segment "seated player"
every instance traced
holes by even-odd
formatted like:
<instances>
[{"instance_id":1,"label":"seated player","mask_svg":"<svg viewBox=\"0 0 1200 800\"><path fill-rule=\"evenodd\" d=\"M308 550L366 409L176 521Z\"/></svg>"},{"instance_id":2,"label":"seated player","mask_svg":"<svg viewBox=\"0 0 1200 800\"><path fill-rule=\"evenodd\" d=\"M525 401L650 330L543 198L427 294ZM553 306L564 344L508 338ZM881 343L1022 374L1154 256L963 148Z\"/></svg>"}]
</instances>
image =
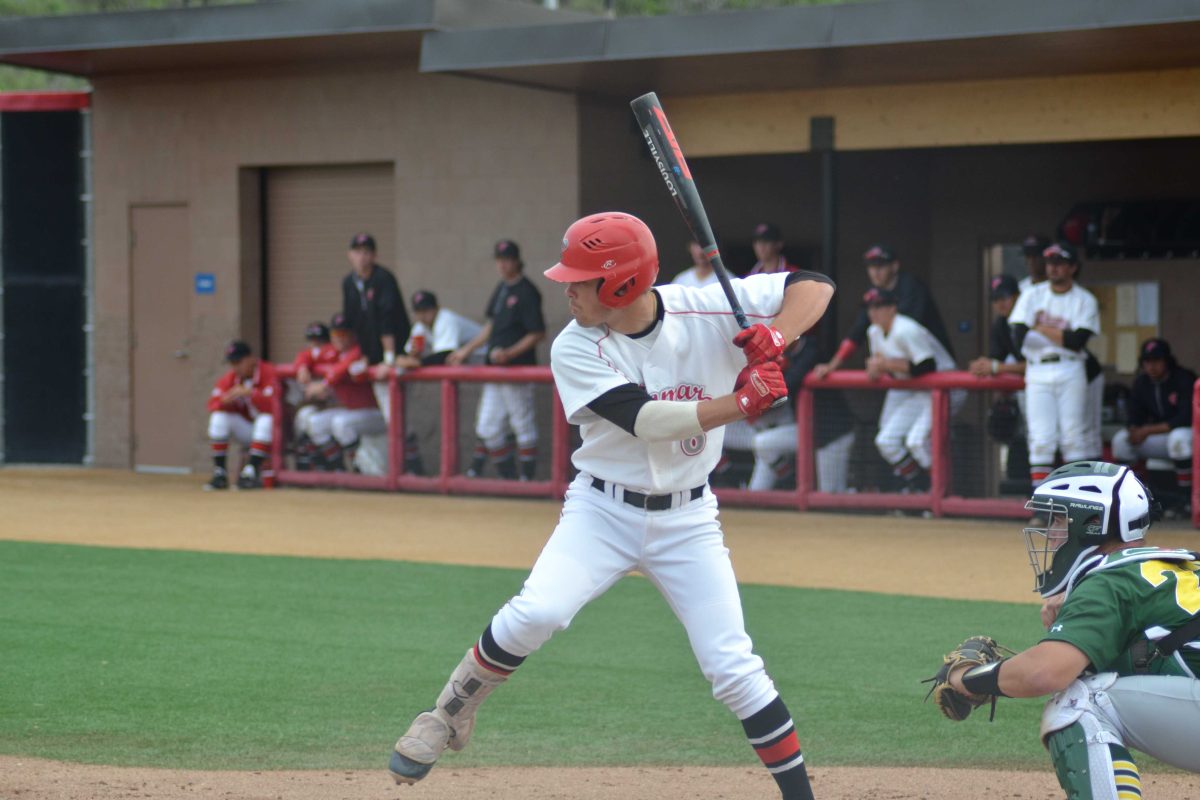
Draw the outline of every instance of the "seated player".
<instances>
[{"instance_id":1,"label":"seated player","mask_svg":"<svg viewBox=\"0 0 1200 800\"><path fill-rule=\"evenodd\" d=\"M1158 337L1143 342L1139 357L1140 370L1134 382L1129 404L1128 427L1114 434L1111 445L1114 460L1130 464L1140 458L1170 459L1174 466L1176 481L1176 494L1169 499L1168 508L1172 515L1190 516L1190 498L1192 487L1192 445L1193 437L1192 400L1196 374L1178 365L1172 354L1169 343Z\"/></svg>"},{"instance_id":2,"label":"seated player","mask_svg":"<svg viewBox=\"0 0 1200 800\"><path fill-rule=\"evenodd\" d=\"M1156 506L1149 491L1126 466L1084 460L1068 464L1052 472L1036 489L1026 508L1049 521L1045 526L1025 528L1026 545L1044 603L1041 620L1048 631L1036 645L1005 659L958 660L952 653L945 672L934 678L938 704L951 719L962 719L972 708L996 697L1036 697L1052 694L1043 712L1040 734L1067 798L1136 800L1142 796L1139 770L1132 753L1133 748L1178 768L1200 773L1200 752L1195 735L1200 722L1200 601L1196 589L1200 571L1200 555L1194 552L1148 546L1145 540Z\"/></svg>"},{"instance_id":3,"label":"seated player","mask_svg":"<svg viewBox=\"0 0 1200 800\"><path fill-rule=\"evenodd\" d=\"M303 393L318 377L314 371L318 365L337 363L339 353L330 342L329 328L319 321L310 323L304 331L308 345L298 352L293 362L296 372L296 381ZM303 396L301 402L295 413L293 424L295 435L296 469L303 471L311 470L317 450L308 434L312 415L326 406L326 398Z\"/></svg>"},{"instance_id":4,"label":"seated player","mask_svg":"<svg viewBox=\"0 0 1200 800\"><path fill-rule=\"evenodd\" d=\"M354 462L354 453L362 436L383 434L387 431L387 424L377 404L371 382L367 360L358 344L352 327L344 315L340 313L334 315L330 325L332 343L338 354L338 359L324 379L311 383L305 395L311 397L327 397L331 394L337 399L337 406L316 412L310 416L308 435L318 449L317 468L323 471L341 471Z\"/></svg>"},{"instance_id":5,"label":"seated player","mask_svg":"<svg viewBox=\"0 0 1200 800\"><path fill-rule=\"evenodd\" d=\"M214 466L211 479L205 486L205 490L221 490L229 487L227 464L228 445L231 437L249 448L249 457L239 476L237 484L239 489L261 488L265 461L269 454L273 436L273 401L276 388L276 379L273 366L256 358L247 342L236 340L227 345L224 356L230 368L215 384L208 401L209 421L208 430Z\"/></svg>"}]
</instances>

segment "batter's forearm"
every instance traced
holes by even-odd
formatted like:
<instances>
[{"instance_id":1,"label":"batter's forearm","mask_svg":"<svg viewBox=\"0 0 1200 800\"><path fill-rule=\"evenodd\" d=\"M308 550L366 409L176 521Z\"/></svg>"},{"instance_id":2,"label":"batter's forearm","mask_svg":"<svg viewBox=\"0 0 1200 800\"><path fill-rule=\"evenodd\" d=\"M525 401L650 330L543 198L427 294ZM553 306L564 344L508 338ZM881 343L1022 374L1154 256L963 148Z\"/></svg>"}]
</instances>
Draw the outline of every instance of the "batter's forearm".
<instances>
[{"instance_id":1,"label":"batter's forearm","mask_svg":"<svg viewBox=\"0 0 1200 800\"><path fill-rule=\"evenodd\" d=\"M697 406L697 414L700 426L704 432L745 418L739 408L734 393L716 398L699 402Z\"/></svg>"}]
</instances>

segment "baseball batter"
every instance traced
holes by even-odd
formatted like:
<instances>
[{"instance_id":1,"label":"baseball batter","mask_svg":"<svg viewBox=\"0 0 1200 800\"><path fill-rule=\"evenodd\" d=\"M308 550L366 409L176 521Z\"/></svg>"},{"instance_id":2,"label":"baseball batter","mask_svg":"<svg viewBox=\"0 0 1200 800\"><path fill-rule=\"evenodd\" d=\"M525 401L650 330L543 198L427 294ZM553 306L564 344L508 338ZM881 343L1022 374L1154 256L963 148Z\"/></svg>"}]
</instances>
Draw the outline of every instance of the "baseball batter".
<instances>
[{"instance_id":1,"label":"baseball batter","mask_svg":"<svg viewBox=\"0 0 1200 800\"><path fill-rule=\"evenodd\" d=\"M1196 552L1147 546L1145 539L1156 506L1149 492L1128 468L1107 462L1073 462L1053 472L1035 492L1026 507L1047 521L1044 526L1025 529L1027 547L1035 572L1037 589L1047 601L1041 613L1047 632L1038 644L1011 657L976 666L951 665L948 686L972 704L996 697L1035 697L1055 693L1045 706L1040 732L1066 797L1099 800L1137 800L1142 797L1139 769L1130 750L1137 749L1178 768L1200 773L1200 751L1196 738L1200 720L1200 558Z\"/></svg>"},{"instance_id":2,"label":"baseball batter","mask_svg":"<svg viewBox=\"0 0 1200 800\"><path fill-rule=\"evenodd\" d=\"M1056 449L1060 449L1065 462L1096 457L1087 419L1087 380L1085 346L1091 336L1101 333L1098 303L1093 295L1074 282L1079 257L1072 245L1060 243L1049 246L1044 252L1048 279L1021 293L1009 319L1016 345L1026 360L1026 404L1031 482L1035 488L1044 480L1054 466Z\"/></svg>"},{"instance_id":3,"label":"baseball batter","mask_svg":"<svg viewBox=\"0 0 1200 800\"><path fill-rule=\"evenodd\" d=\"M582 444L572 458L580 473L569 488L559 522L518 595L502 607L450 676L433 709L419 714L396 744L390 767L397 782L412 783L424 778L446 748L461 749L468 744L479 704L555 632L566 628L579 610L631 571L638 570L658 588L688 632L694 653L717 698L740 719L748 739L788 799L813 797L793 722L745 631L739 593L717 516L717 503L705 481L721 453L722 425L766 409L787 392L776 360L786 346L821 317L834 290L827 278L811 273L766 275L733 282L748 317L760 323L740 333L719 286L694 289L670 285L651 290L658 271L657 249L651 232L638 218L615 212L587 216L567 228L560 262L545 273L564 285L574 319L554 341L550 363L568 420L581 426Z\"/></svg>"}]
</instances>

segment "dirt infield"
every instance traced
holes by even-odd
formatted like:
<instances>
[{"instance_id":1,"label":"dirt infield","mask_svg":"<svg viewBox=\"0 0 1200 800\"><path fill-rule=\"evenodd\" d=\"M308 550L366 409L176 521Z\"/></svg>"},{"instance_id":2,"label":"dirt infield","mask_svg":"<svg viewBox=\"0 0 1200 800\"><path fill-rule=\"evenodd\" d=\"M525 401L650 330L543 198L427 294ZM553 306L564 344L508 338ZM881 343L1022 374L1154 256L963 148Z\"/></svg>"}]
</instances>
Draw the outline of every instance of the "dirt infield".
<instances>
[{"instance_id":1,"label":"dirt infield","mask_svg":"<svg viewBox=\"0 0 1200 800\"><path fill-rule=\"evenodd\" d=\"M557 520L559 505L551 502L296 490L202 493L198 477L141 476L122 471L22 470L0 469L0 539L202 551L414 561L528 568ZM942 520L727 509L721 514L739 578L743 582L1036 603L1019 527L1012 523ZM78 765L17 757L0 757L0 800L35 798L114 800L121 798L321 798L403 797L430 800L468 796L499 798L763 798L775 796L773 783L763 770L743 768L448 768L414 789L394 787L382 772L208 772ZM813 767L814 786L821 800L959 798L965 794L1037 800L1061 797L1053 774L963 770ZM1145 777L1145 796L1159 800L1200 799L1200 776L1162 774ZM1158 544L1196 547L1200 534L1178 529L1155 536ZM978 566L951 573L939 566L949 561Z\"/></svg>"}]
</instances>

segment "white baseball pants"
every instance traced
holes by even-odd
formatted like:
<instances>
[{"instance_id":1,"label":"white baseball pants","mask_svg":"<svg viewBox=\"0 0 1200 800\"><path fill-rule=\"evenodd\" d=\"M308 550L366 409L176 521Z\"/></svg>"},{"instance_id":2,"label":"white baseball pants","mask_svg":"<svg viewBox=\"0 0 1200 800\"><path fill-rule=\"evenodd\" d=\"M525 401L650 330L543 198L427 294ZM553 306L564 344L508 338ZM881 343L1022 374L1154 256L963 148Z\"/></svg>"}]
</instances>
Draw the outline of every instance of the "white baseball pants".
<instances>
[{"instance_id":1,"label":"white baseball pants","mask_svg":"<svg viewBox=\"0 0 1200 800\"><path fill-rule=\"evenodd\" d=\"M387 432L387 422L378 408L348 409L335 407L314 412L307 417L307 433L314 444L322 446L335 438L341 446L352 446L362 436L382 434Z\"/></svg>"},{"instance_id":2,"label":"white baseball pants","mask_svg":"<svg viewBox=\"0 0 1200 800\"><path fill-rule=\"evenodd\" d=\"M1026 372L1026 398L1030 466L1050 465L1054 463L1056 450L1061 450L1063 459L1068 462L1092 458L1100 454L1092 452L1086 416L1087 382L1084 362L1080 360L1067 360L1049 364L1028 364Z\"/></svg>"},{"instance_id":3,"label":"white baseball pants","mask_svg":"<svg viewBox=\"0 0 1200 800\"><path fill-rule=\"evenodd\" d=\"M534 388L532 384L486 383L483 387L477 413L476 434L491 452L505 448L507 431L510 427L516 437L518 447L529 448L536 446L538 437L535 419Z\"/></svg>"},{"instance_id":4,"label":"white baseball pants","mask_svg":"<svg viewBox=\"0 0 1200 800\"><path fill-rule=\"evenodd\" d=\"M647 512L592 487L592 475L579 474L569 487L559 523L534 565L522 589L495 616L490 626L497 644L511 654L524 657L538 649L555 632L567 628L579 610L633 570L641 572L658 589L684 627L701 670L712 685L714 697L725 704L740 720L752 715L774 699L777 693L745 629L740 595L717 515L717 501L707 487L702 497L669 510Z\"/></svg>"},{"instance_id":5,"label":"white baseball pants","mask_svg":"<svg viewBox=\"0 0 1200 800\"><path fill-rule=\"evenodd\" d=\"M1101 459L1103 452L1102 417L1103 398L1105 381L1103 372L1088 383L1085 404L1085 418L1087 429L1087 438L1088 458Z\"/></svg>"},{"instance_id":6,"label":"white baseball pants","mask_svg":"<svg viewBox=\"0 0 1200 800\"><path fill-rule=\"evenodd\" d=\"M1140 458L1151 458L1179 460L1192 458L1193 428L1175 428L1168 432L1150 435L1141 443L1135 446L1129 442L1129 429L1120 429L1113 437L1111 444L1113 459L1123 462L1133 462Z\"/></svg>"},{"instance_id":7,"label":"white baseball pants","mask_svg":"<svg viewBox=\"0 0 1200 800\"><path fill-rule=\"evenodd\" d=\"M251 422L239 414L222 411L215 411L210 414L208 429L209 440L220 441L227 441L232 438L245 446L254 443L269 444L273 438L273 414L260 414Z\"/></svg>"},{"instance_id":8,"label":"white baseball pants","mask_svg":"<svg viewBox=\"0 0 1200 800\"><path fill-rule=\"evenodd\" d=\"M780 459L797 452L797 425L789 424L758 432L753 439L755 462L749 485L751 490L770 490L776 481L775 463ZM846 492L848 487L848 465L855 437L853 431L849 431L816 450L816 489L821 492Z\"/></svg>"},{"instance_id":9,"label":"white baseball pants","mask_svg":"<svg viewBox=\"0 0 1200 800\"><path fill-rule=\"evenodd\" d=\"M879 420L879 429L874 443L886 462L894 465L903 460L907 451L922 468L929 470L932 459L931 445L932 439L932 393L924 390L889 389L886 394ZM965 390L950 391L950 415L954 416L965 401Z\"/></svg>"}]
</instances>

